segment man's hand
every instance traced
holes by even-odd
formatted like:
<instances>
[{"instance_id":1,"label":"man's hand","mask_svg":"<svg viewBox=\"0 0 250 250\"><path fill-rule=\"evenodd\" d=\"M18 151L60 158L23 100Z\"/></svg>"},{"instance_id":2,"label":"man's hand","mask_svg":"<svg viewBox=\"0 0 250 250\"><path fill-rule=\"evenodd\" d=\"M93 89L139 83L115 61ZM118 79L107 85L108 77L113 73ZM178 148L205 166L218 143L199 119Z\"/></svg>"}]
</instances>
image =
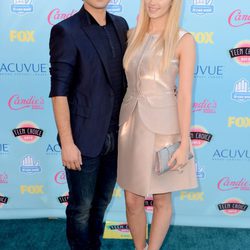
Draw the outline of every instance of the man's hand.
<instances>
[{"instance_id":1,"label":"man's hand","mask_svg":"<svg viewBox=\"0 0 250 250\"><path fill-rule=\"evenodd\" d=\"M62 146L62 162L65 167L72 170L76 170L81 171L82 159L81 153L77 146L74 144L68 144Z\"/></svg>"}]
</instances>

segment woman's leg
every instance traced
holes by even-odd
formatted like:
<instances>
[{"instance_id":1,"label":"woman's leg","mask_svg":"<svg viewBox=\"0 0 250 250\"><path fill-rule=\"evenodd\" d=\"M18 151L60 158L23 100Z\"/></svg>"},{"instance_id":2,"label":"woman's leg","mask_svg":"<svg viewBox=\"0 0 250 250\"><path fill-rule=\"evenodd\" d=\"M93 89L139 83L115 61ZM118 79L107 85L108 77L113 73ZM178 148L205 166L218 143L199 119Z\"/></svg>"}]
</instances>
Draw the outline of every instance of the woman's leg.
<instances>
[{"instance_id":1,"label":"woman's leg","mask_svg":"<svg viewBox=\"0 0 250 250\"><path fill-rule=\"evenodd\" d=\"M145 248L146 244L146 215L144 207L144 203L145 197L137 195L128 191L125 191L126 209L126 211L127 219L131 234L132 235L136 250L142 250Z\"/></svg>"},{"instance_id":2,"label":"woman's leg","mask_svg":"<svg viewBox=\"0 0 250 250\"><path fill-rule=\"evenodd\" d=\"M153 216L150 233L149 246L148 250L159 250L164 240L170 225L171 220L172 210L171 193L166 193L164 194L157 194L153 195Z\"/></svg>"}]
</instances>

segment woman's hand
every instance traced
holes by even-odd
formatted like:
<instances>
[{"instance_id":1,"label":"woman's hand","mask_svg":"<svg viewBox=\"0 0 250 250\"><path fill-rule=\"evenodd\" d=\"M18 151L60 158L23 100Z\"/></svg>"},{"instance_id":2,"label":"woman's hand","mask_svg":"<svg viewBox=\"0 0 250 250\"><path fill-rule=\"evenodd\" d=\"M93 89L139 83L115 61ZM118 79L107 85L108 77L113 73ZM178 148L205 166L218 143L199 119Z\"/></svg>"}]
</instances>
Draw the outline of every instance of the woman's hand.
<instances>
[{"instance_id":1,"label":"woman's hand","mask_svg":"<svg viewBox=\"0 0 250 250\"><path fill-rule=\"evenodd\" d=\"M181 145L180 146L175 152L172 156L173 157L169 160L168 165L170 166L171 170L178 170L180 173L183 172L182 168L186 165L188 161L189 153L190 149L189 146L185 146Z\"/></svg>"}]
</instances>

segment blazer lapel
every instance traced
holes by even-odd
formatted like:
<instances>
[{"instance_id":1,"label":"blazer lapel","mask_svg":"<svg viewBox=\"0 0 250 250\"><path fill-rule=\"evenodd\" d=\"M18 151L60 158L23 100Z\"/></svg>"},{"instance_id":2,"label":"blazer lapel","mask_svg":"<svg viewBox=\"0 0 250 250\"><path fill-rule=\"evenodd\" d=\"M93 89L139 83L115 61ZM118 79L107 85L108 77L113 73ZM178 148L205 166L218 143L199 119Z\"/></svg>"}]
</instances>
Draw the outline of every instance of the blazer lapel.
<instances>
[{"instance_id":1,"label":"blazer lapel","mask_svg":"<svg viewBox=\"0 0 250 250\"><path fill-rule=\"evenodd\" d=\"M120 43L122 50L123 54L124 54L126 47L126 39L127 41L126 37L127 33L126 35L126 31L122 30L120 26L119 28L118 22L115 21L113 16L111 15L107 12L107 16L108 14L111 19L115 28L117 34L119 38Z\"/></svg>"},{"instance_id":2,"label":"blazer lapel","mask_svg":"<svg viewBox=\"0 0 250 250\"><path fill-rule=\"evenodd\" d=\"M120 43L122 51L123 56L124 55L127 45L127 34L126 30L123 30L120 26L119 28L118 21L117 23L114 19L114 16L109 14L107 11L107 16L108 14L110 18L111 18L117 34L119 38ZM127 86L127 82L125 74L125 72L123 72L123 85L124 93L126 92Z\"/></svg>"},{"instance_id":3,"label":"blazer lapel","mask_svg":"<svg viewBox=\"0 0 250 250\"><path fill-rule=\"evenodd\" d=\"M101 61L104 68L104 70L108 80L111 87L112 89L112 84L109 67L107 55L107 51L105 49L102 45L101 37L100 36L100 32L102 31L102 27L100 26L95 25L91 25L87 15L84 11L82 9L79 11L80 13L82 23L82 27L81 25L82 30L89 39L96 51Z\"/></svg>"},{"instance_id":4,"label":"blazer lapel","mask_svg":"<svg viewBox=\"0 0 250 250\"><path fill-rule=\"evenodd\" d=\"M83 29L83 30L88 37L91 42L92 43L94 48L95 48L98 55L101 60L101 61L110 84L112 86L111 82L111 78L109 72L110 72L109 67L107 55L107 52L102 45L101 39L100 38L100 34L98 31L99 28L101 32L101 27L96 27L98 26L93 27L92 25L88 27Z\"/></svg>"}]
</instances>

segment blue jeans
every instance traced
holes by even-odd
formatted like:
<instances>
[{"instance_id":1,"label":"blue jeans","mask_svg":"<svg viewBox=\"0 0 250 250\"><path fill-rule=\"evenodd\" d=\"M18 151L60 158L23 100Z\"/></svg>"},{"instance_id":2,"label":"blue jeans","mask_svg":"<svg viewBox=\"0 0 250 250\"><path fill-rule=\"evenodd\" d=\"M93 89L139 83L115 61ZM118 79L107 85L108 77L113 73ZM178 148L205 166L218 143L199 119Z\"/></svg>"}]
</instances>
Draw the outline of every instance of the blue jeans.
<instances>
[{"instance_id":1,"label":"blue jeans","mask_svg":"<svg viewBox=\"0 0 250 250\"><path fill-rule=\"evenodd\" d=\"M116 182L117 170L117 133L112 135L108 134L102 152L99 156L92 158L83 156L83 165L81 171L75 171L66 169L66 173L69 190L69 199L66 211L67 219L67 237L71 250L99 250L101 245L101 240L104 229L103 218L106 209L111 200L114 187Z\"/></svg>"}]
</instances>

